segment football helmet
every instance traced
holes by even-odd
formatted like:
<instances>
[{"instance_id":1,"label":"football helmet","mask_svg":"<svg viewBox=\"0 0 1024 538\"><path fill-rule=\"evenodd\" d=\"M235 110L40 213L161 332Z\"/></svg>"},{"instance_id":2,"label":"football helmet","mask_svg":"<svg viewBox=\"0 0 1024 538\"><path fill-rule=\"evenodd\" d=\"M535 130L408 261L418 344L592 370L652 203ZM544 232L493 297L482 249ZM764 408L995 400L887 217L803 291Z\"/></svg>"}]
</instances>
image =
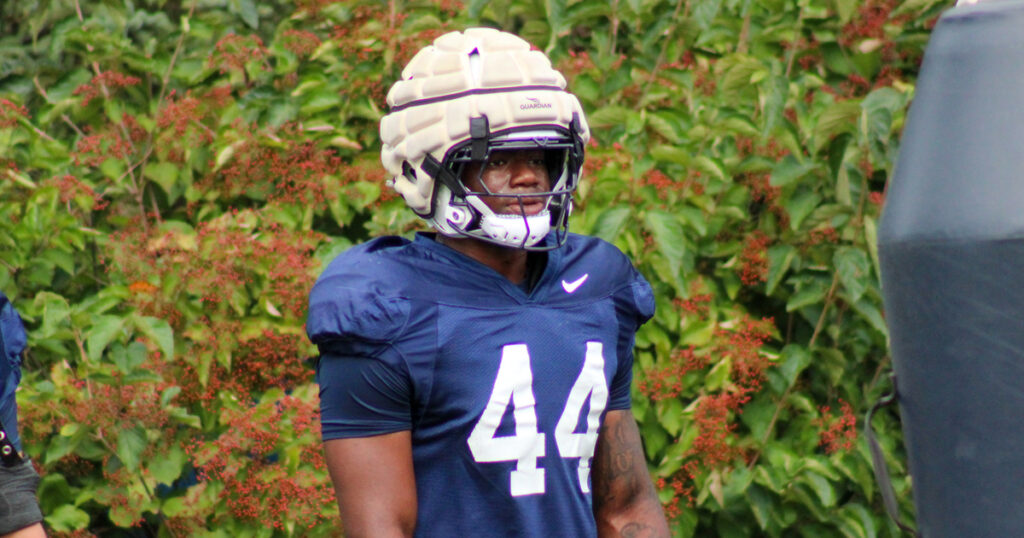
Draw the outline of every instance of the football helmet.
<instances>
[{"instance_id":1,"label":"football helmet","mask_svg":"<svg viewBox=\"0 0 1024 538\"><path fill-rule=\"evenodd\" d=\"M445 236L466 236L501 245L532 250L549 250L565 242L573 194L579 181L589 130L578 98L565 90L566 81L543 53L515 35L488 28L473 28L443 35L415 55L386 96L390 111L381 121L382 161L391 178L392 185L412 210ZM462 182L463 170L471 163L485 163L495 151L543 149L551 187L545 193L509 194L470 191ZM482 198L513 197L521 209L519 213L495 213ZM546 209L530 216L522 210L525 199L546 199ZM556 241L541 242L554 229Z\"/></svg>"}]
</instances>

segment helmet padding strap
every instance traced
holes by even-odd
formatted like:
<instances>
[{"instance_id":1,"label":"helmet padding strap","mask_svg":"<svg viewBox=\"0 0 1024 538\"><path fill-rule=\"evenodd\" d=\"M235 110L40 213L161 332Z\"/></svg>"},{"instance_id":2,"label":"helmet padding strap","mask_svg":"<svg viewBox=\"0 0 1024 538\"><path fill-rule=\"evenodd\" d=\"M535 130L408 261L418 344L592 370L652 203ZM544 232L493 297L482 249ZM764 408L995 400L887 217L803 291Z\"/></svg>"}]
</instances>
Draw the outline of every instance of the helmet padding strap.
<instances>
[{"instance_id":1,"label":"helmet padding strap","mask_svg":"<svg viewBox=\"0 0 1024 538\"><path fill-rule=\"evenodd\" d=\"M488 148L489 125L487 116L469 117L471 142L471 160L476 161L483 161L487 156Z\"/></svg>"}]
</instances>

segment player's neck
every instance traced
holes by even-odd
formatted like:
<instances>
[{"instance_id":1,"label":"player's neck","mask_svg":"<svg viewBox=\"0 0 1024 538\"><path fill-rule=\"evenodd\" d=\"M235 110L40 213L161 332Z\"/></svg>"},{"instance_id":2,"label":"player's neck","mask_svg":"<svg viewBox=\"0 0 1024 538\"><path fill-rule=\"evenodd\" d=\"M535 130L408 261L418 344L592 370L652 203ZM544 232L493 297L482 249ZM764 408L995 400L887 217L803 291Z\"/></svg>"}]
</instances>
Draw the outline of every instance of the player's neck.
<instances>
[{"instance_id":1,"label":"player's neck","mask_svg":"<svg viewBox=\"0 0 1024 538\"><path fill-rule=\"evenodd\" d=\"M494 244L468 237L462 238L453 238L438 234L437 241L493 269L513 283L520 284L526 279L528 251Z\"/></svg>"}]
</instances>

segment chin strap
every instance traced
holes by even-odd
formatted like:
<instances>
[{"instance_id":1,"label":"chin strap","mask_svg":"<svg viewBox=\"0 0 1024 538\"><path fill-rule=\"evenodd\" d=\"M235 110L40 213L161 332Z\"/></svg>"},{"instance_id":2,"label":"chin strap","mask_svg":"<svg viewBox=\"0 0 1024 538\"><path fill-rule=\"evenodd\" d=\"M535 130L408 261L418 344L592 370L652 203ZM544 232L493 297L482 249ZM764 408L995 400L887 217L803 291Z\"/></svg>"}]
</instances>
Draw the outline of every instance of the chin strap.
<instances>
[{"instance_id":1,"label":"chin strap","mask_svg":"<svg viewBox=\"0 0 1024 538\"><path fill-rule=\"evenodd\" d=\"M897 401L898 396L895 372L891 372L889 376L893 387L889 393L882 395L868 412L865 419L865 434L871 454L874 474L881 494L886 511L890 517L901 530L915 537L921 537L916 531L902 522L900 518L898 505L885 458L872 426L872 419L875 412L883 407L888 406Z\"/></svg>"},{"instance_id":2,"label":"chin strap","mask_svg":"<svg viewBox=\"0 0 1024 538\"><path fill-rule=\"evenodd\" d=\"M441 165L441 163L428 152L425 156L421 165L421 169L430 176L440 181L445 186L455 195L461 197L465 197L468 193L463 184L455 176L451 171Z\"/></svg>"}]
</instances>

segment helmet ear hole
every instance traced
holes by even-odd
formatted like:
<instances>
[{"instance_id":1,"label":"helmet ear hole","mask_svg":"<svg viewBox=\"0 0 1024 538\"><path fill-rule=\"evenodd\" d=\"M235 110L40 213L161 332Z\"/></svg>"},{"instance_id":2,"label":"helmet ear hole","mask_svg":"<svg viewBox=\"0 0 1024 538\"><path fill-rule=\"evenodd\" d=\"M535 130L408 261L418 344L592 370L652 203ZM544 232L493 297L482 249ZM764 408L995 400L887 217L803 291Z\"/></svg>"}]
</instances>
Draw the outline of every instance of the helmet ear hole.
<instances>
[{"instance_id":1,"label":"helmet ear hole","mask_svg":"<svg viewBox=\"0 0 1024 538\"><path fill-rule=\"evenodd\" d=\"M456 207L451 207L448 212L447 218L450 224L451 224L457 228L464 228L467 221L468 217L463 209Z\"/></svg>"},{"instance_id":2,"label":"helmet ear hole","mask_svg":"<svg viewBox=\"0 0 1024 538\"><path fill-rule=\"evenodd\" d=\"M403 176L411 182L415 184L417 179L414 169L408 161L402 161L402 172Z\"/></svg>"}]
</instances>

